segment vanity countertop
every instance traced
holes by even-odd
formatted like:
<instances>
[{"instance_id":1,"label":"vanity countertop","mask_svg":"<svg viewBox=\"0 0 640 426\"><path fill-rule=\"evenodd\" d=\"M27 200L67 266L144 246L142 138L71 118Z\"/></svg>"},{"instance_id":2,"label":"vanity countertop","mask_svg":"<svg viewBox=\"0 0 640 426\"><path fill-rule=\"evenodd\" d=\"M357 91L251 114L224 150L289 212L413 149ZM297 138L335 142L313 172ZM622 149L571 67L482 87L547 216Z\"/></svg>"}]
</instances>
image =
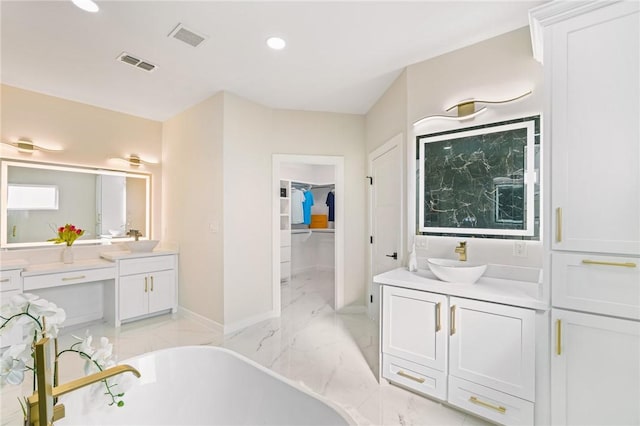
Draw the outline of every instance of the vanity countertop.
<instances>
[{"instance_id":1,"label":"vanity countertop","mask_svg":"<svg viewBox=\"0 0 640 426\"><path fill-rule=\"evenodd\" d=\"M17 269L23 269L27 267L29 263L25 260L21 259L13 259L11 260L3 260L0 264L0 271L12 270Z\"/></svg>"},{"instance_id":2,"label":"vanity countertop","mask_svg":"<svg viewBox=\"0 0 640 426\"><path fill-rule=\"evenodd\" d=\"M112 251L100 253L101 257L109 261L113 261L125 259L150 257L162 255L167 255L178 254L178 251L169 249L159 248L161 249L156 249L150 252L132 252L128 250L116 251Z\"/></svg>"},{"instance_id":3,"label":"vanity countertop","mask_svg":"<svg viewBox=\"0 0 640 426\"><path fill-rule=\"evenodd\" d=\"M520 281L483 276L475 284L460 284L444 282L436 278L430 270L420 270L411 273L405 266L377 275L373 279L375 283L431 292L509 305L541 310L549 310L549 304L538 297L539 285L528 281Z\"/></svg>"},{"instance_id":4,"label":"vanity countertop","mask_svg":"<svg viewBox=\"0 0 640 426\"><path fill-rule=\"evenodd\" d=\"M76 259L72 264L67 264L60 262L26 265L22 273L23 277L56 273L61 273L94 269L109 268L115 268L115 265L111 262L98 258L93 258L89 259Z\"/></svg>"}]
</instances>

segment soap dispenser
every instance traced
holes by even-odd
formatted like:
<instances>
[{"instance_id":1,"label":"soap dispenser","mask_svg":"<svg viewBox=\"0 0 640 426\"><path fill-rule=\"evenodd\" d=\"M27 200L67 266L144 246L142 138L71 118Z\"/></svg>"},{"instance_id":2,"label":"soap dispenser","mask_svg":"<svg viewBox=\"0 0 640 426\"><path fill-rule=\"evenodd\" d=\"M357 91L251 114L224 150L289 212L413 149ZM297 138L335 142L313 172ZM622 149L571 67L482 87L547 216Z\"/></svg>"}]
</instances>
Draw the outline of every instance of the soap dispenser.
<instances>
[{"instance_id":1,"label":"soap dispenser","mask_svg":"<svg viewBox=\"0 0 640 426\"><path fill-rule=\"evenodd\" d=\"M418 267L417 260L416 252L415 241L414 242L409 257L409 262L408 267L409 271L413 272L417 271Z\"/></svg>"}]
</instances>

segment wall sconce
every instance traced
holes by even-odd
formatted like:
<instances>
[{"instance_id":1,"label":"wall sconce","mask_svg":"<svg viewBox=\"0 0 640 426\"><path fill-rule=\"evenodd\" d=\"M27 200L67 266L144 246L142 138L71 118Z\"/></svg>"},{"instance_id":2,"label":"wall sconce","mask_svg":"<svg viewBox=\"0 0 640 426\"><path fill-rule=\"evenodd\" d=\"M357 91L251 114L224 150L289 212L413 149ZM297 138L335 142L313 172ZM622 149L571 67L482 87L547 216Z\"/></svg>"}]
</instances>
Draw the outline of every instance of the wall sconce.
<instances>
[{"instance_id":1,"label":"wall sconce","mask_svg":"<svg viewBox=\"0 0 640 426\"><path fill-rule=\"evenodd\" d=\"M457 115L434 115L425 117L413 123L415 127L427 121L432 120L441 119L448 120L465 121L473 119L487 110L486 106L476 111L476 104L504 104L516 101L525 97L531 94L533 90L530 90L525 93L510 99L494 101L480 100L473 99L463 100L445 110L447 112L457 109Z\"/></svg>"},{"instance_id":2,"label":"wall sconce","mask_svg":"<svg viewBox=\"0 0 640 426\"><path fill-rule=\"evenodd\" d=\"M154 161L145 160L141 159L139 155L135 154L132 154L125 158L119 157L113 159L123 161L134 167L138 167L142 165L155 165L159 164L158 162Z\"/></svg>"},{"instance_id":3,"label":"wall sconce","mask_svg":"<svg viewBox=\"0 0 640 426\"><path fill-rule=\"evenodd\" d=\"M2 141L1 143L12 147L18 150L19 152L31 154L35 151L51 152L53 153L58 152L62 152L64 149L54 149L41 146L34 144L31 140L22 138L15 142L6 142Z\"/></svg>"}]
</instances>

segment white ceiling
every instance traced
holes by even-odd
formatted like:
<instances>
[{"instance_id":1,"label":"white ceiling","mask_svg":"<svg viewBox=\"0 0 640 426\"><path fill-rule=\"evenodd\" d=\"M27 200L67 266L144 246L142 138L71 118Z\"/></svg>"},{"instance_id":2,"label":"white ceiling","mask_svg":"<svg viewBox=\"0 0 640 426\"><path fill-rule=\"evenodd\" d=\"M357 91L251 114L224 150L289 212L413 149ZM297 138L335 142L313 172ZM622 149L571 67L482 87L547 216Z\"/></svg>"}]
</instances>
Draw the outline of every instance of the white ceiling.
<instances>
[{"instance_id":1,"label":"white ceiling","mask_svg":"<svg viewBox=\"0 0 640 426\"><path fill-rule=\"evenodd\" d=\"M274 108L340 112L364 114L406 66L527 25L527 11L543 1L424 1L420 2L328 1L305 2L177 1L98 1L100 12L91 14L78 9L69 1L2 1L0 5L1 23L1 80L5 84L160 121L167 119L221 90L225 90ZM197 49L167 36L178 23L210 37ZM158 68L150 74L115 60L124 51L155 64ZM272 51L265 46L265 39L273 34L285 38L288 44L284 51Z\"/></svg>"}]
</instances>

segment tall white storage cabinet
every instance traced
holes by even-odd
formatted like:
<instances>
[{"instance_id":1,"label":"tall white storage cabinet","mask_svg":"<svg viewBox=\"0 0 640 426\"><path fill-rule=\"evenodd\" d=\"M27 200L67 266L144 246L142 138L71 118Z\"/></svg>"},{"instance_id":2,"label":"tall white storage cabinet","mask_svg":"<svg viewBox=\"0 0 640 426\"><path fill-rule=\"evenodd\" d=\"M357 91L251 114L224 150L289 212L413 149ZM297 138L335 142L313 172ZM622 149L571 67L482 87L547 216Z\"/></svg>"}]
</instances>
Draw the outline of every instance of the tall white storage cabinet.
<instances>
[{"instance_id":1,"label":"tall white storage cabinet","mask_svg":"<svg viewBox=\"0 0 640 426\"><path fill-rule=\"evenodd\" d=\"M280 264L280 281L282 282L289 281L291 276L291 181L287 180L280 180Z\"/></svg>"},{"instance_id":2,"label":"tall white storage cabinet","mask_svg":"<svg viewBox=\"0 0 640 426\"><path fill-rule=\"evenodd\" d=\"M550 224L550 280L552 300L551 409L552 425L615 425L640 424L640 77L640 3L636 1L617 2L554 2L531 11L534 51L543 53L546 91L545 138L550 149L550 207L546 213Z\"/></svg>"}]
</instances>

